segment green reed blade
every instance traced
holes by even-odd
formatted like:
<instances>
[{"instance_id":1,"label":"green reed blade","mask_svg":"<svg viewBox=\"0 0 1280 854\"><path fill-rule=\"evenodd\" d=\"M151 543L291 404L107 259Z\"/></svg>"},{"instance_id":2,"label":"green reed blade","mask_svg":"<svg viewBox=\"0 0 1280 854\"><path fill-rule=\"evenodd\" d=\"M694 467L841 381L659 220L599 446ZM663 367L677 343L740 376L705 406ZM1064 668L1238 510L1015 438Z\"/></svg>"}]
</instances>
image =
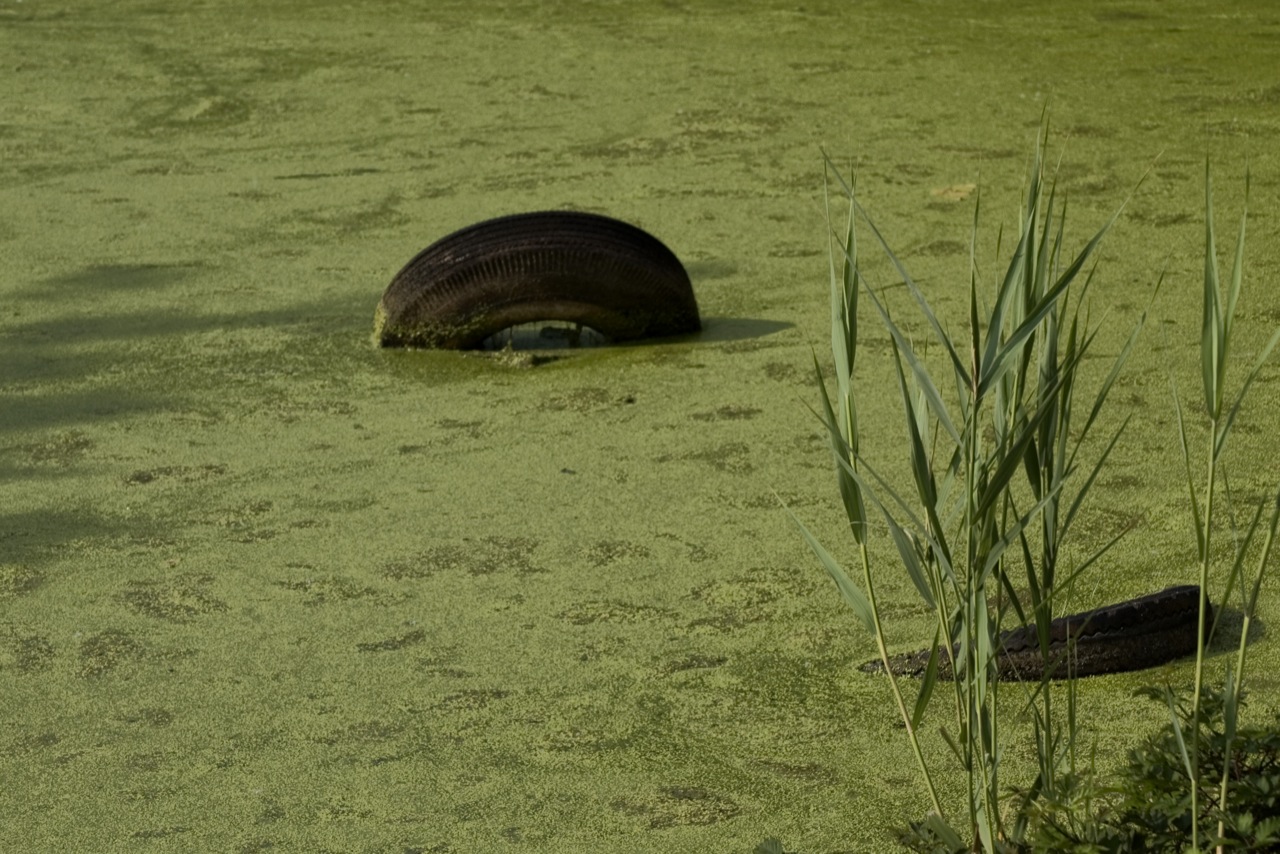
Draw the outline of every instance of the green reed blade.
<instances>
[{"instance_id":1,"label":"green reed blade","mask_svg":"<svg viewBox=\"0 0 1280 854\"><path fill-rule=\"evenodd\" d=\"M1197 539L1198 557L1202 564L1205 559L1206 542L1199 501L1191 468L1191 461L1183 412L1175 378L1171 371L1170 378L1172 395L1174 400L1180 445L1183 458L1190 505L1193 516L1193 525Z\"/></svg>"},{"instance_id":2,"label":"green reed blade","mask_svg":"<svg viewBox=\"0 0 1280 854\"><path fill-rule=\"evenodd\" d=\"M891 535L905 569L927 607L931 609L935 607L935 597L928 580L926 571L914 542L907 531L889 514L881 507Z\"/></svg>"},{"instance_id":3,"label":"green reed blade","mask_svg":"<svg viewBox=\"0 0 1280 854\"><path fill-rule=\"evenodd\" d=\"M828 552L795 515L788 509L789 513L806 541L835 583L845 601L849 604L871 634L875 634L875 624L870 604L860 589L834 557Z\"/></svg>"},{"instance_id":4,"label":"green reed blade","mask_svg":"<svg viewBox=\"0 0 1280 854\"><path fill-rule=\"evenodd\" d=\"M1190 757L1183 733L1172 691L1167 684L1164 689L1164 694L1170 713L1173 726L1172 727L1179 753L1191 785L1194 789L1198 784L1198 779L1195 767ZM1193 739L1198 738L1198 733L1193 730L1191 735Z\"/></svg>"},{"instance_id":5,"label":"green reed blade","mask_svg":"<svg viewBox=\"0 0 1280 854\"><path fill-rule=\"evenodd\" d=\"M1064 540L1076 515L1112 450L1115 446L1130 420L1131 416L1126 416L1120 427L1116 430L1108 444L1091 469L1086 479L1077 492L1059 528L1059 541Z\"/></svg>"},{"instance_id":6,"label":"green reed blade","mask_svg":"<svg viewBox=\"0 0 1280 854\"><path fill-rule=\"evenodd\" d=\"M1246 377L1234 401L1222 423L1215 438L1213 452L1215 459L1221 456L1229 433L1242 403L1246 393L1275 347L1280 341L1280 329L1276 329Z\"/></svg>"},{"instance_id":7,"label":"green reed blade","mask_svg":"<svg viewBox=\"0 0 1280 854\"><path fill-rule=\"evenodd\" d=\"M1223 340L1224 344L1223 359L1225 360L1230 341L1230 331L1234 320L1236 306L1242 284L1244 251L1250 179L1249 172L1246 168L1244 200L1232 269L1231 281L1228 290L1226 309L1223 318Z\"/></svg>"},{"instance_id":8,"label":"green reed blade","mask_svg":"<svg viewBox=\"0 0 1280 854\"><path fill-rule=\"evenodd\" d=\"M821 369L815 352L813 356L815 375L823 407L823 414L818 416L826 427L833 456L838 462L855 458L856 452L842 432L821 374ZM837 478L840 495L850 526L851 532L858 544L865 542L866 530L866 517L865 506L857 483L842 467L837 465ZM852 432L856 441L856 415L850 405Z\"/></svg>"},{"instance_id":9,"label":"green reed blade","mask_svg":"<svg viewBox=\"0 0 1280 854\"><path fill-rule=\"evenodd\" d=\"M861 491L879 511L889 524L891 532L896 529L910 537L905 528L898 522L872 486L863 476L864 471L871 475L910 523L917 536L926 543L935 558L944 577L952 580L955 576L950 550L945 538L936 535L923 524L912 509L883 477L863 458L859 458L859 467L855 468L845 460L840 460L841 464L857 482ZM934 607L933 598L924 568L915 561L906 566L914 582L930 608Z\"/></svg>"},{"instance_id":10,"label":"green reed blade","mask_svg":"<svg viewBox=\"0 0 1280 854\"><path fill-rule=\"evenodd\" d=\"M1150 303L1147 309L1143 311L1120 352L1114 361L1111 370L1095 395L1092 407L1081 431L1076 446L1077 451L1090 431L1120 372L1130 355L1143 329L1149 313ZM1152 295L1153 301L1164 279L1164 272L1162 271ZM1088 337L1086 344L1091 343L1098 327L1095 327ZM1080 351L1082 357L1087 346ZM1075 451L1071 457L1074 461Z\"/></svg>"},{"instance_id":11,"label":"green reed blade","mask_svg":"<svg viewBox=\"0 0 1280 854\"><path fill-rule=\"evenodd\" d=\"M1229 601L1234 590L1237 581L1244 578L1244 566L1245 558L1259 525L1265 504L1260 502L1256 508L1253 516L1245 530L1244 535L1235 545L1235 553L1231 568L1227 576L1226 584L1221 594L1221 600L1224 604ZM1206 636L1206 644L1211 644L1222 616L1222 608L1215 609L1213 622ZM1242 596L1249 595L1244 590L1242 585Z\"/></svg>"},{"instance_id":12,"label":"green reed blade","mask_svg":"<svg viewBox=\"0 0 1280 854\"><path fill-rule=\"evenodd\" d=\"M873 235L901 279L918 303L922 312L932 327L939 343L949 355L953 369L957 376L962 378L965 386L969 385L968 375L949 337L935 316L917 285L867 212L857 200L852 187L837 172L836 177L844 191L851 206L869 227ZM824 153L824 158L829 166L834 167L829 158ZM864 283L870 293L870 286Z\"/></svg>"},{"instance_id":13,"label":"green reed blade","mask_svg":"<svg viewBox=\"0 0 1280 854\"><path fill-rule=\"evenodd\" d=\"M940 657L940 647L941 639L940 632L935 629L934 639L930 650L930 654L922 680L920 689L912 712L911 721L913 729L918 729L938 679L938 672Z\"/></svg>"},{"instance_id":14,"label":"green reed blade","mask_svg":"<svg viewBox=\"0 0 1280 854\"><path fill-rule=\"evenodd\" d=\"M938 530L936 513L937 501L936 486L928 457L919 429L920 423L906 381L901 362L901 355L894 342L893 352L897 378L907 424L910 466L919 499L928 516L929 523L934 530Z\"/></svg>"},{"instance_id":15,"label":"green reed blade","mask_svg":"<svg viewBox=\"0 0 1280 854\"><path fill-rule=\"evenodd\" d=\"M1022 464L1024 455L1033 443L1041 422L1051 414L1052 409L1041 405L1032 415L1030 420L1024 423L1004 453L995 471L991 474L984 490L980 496L977 505L977 516L982 517L1005 492L1013 476Z\"/></svg>"},{"instance_id":16,"label":"green reed blade","mask_svg":"<svg viewBox=\"0 0 1280 854\"><path fill-rule=\"evenodd\" d=\"M987 554L987 558L979 577L985 580L994 568L1009 545L1013 543L1020 533L1040 512L1051 499L1058 494L1064 484L1060 483L1055 485L1047 495L1034 504L1027 514L1020 517L1010 526L1004 528L1003 536L995 540Z\"/></svg>"},{"instance_id":17,"label":"green reed blade","mask_svg":"<svg viewBox=\"0 0 1280 854\"><path fill-rule=\"evenodd\" d=\"M1212 188L1209 163L1206 157L1206 225L1201 352L1202 373L1206 407L1209 417L1216 422L1221 412L1225 366L1223 361L1225 348L1222 310L1220 302L1219 283L1212 203Z\"/></svg>"},{"instance_id":18,"label":"green reed blade","mask_svg":"<svg viewBox=\"0 0 1280 854\"><path fill-rule=\"evenodd\" d=\"M910 344L887 310L871 289L866 280L862 279L863 285L891 338L911 369L922 392L927 396L930 408L939 422L957 445L962 444L961 434L952 421L936 385L924 364L917 358Z\"/></svg>"}]
</instances>

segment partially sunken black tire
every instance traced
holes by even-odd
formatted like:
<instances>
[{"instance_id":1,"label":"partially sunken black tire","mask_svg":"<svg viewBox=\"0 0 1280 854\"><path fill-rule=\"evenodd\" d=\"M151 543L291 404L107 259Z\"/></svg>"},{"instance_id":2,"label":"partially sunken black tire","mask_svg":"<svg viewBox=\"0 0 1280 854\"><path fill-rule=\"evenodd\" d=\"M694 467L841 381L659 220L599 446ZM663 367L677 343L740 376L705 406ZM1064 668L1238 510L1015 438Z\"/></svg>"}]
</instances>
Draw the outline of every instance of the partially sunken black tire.
<instances>
[{"instance_id":1,"label":"partially sunken black tire","mask_svg":"<svg viewBox=\"0 0 1280 854\"><path fill-rule=\"evenodd\" d=\"M1053 679L1131 671L1157 666L1196 652L1200 589L1196 584L1169 588L1153 594L1082 613L1062 617L1050 622L1048 663L1043 659L1034 626L1001 633L997 663L1000 679L1014 681L1038 680L1047 673ZM929 649L890 658L890 668L898 675L919 676L924 673L930 656ZM951 677L946 655L939 654L939 674L945 678ZM883 663L876 659L861 666L865 672L883 672ZM1206 614L1207 621L1212 617L1211 608Z\"/></svg>"},{"instance_id":2,"label":"partially sunken black tire","mask_svg":"<svg viewBox=\"0 0 1280 854\"><path fill-rule=\"evenodd\" d=\"M662 242L634 225L589 213L549 211L519 214L480 222L446 236L420 252L394 278L382 296L375 318L375 337L382 347L476 349L489 337L513 325L559 320L588 327L615 341L678 335L697 331L702 327L690 280L679 260Z\"/></svg>"}]
</instances>

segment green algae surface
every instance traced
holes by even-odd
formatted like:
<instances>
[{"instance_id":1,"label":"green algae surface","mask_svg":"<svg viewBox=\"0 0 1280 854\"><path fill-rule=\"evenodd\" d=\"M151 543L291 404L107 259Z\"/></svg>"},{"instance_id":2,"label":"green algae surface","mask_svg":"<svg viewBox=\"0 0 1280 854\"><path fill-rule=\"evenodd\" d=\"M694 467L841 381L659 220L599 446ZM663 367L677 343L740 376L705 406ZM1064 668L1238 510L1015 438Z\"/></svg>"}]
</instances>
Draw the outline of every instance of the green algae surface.
<instances>
[{"instance_id":1,"label":"green algae surface","mask_svg":"<svg viewBox=\"0 0 1280 854\"><path fill-rule=\"evenodd\" d=\"M1133 530L1076 591L1081 609L1191 581L1195 567L1168 378L1197 402L1204 157L1214 158L1220 235L1231 235L1251 167L1249 269L1235 333L1244 366L1280 320L1279 12L1268 2L758 2L116 3L0 2L0 651L0 848L16 851L745 852L771 834L804 854L889 851L888 827L922 816L927 804L883 683L856 670L874 651L781 508L780 498L835 550L846 542L809 372L829 333L821 150L856 169L862 200L950 324L964 321L973 183L982 187L979 263L989 282L997 273L996 228L1015 222L1023 173L1047 102L1071 241L1087 239L1151 169L1107 241L1092 293L1095 318L1110 312L1097 352L1113 356L1166 270L1142 344L1113 394L1109 422L1131 424L1093 495L1081 550ZM399 266L439 236L489 216L557 207L603 212L651 230L686 262L706 327L689 339L506 361L458 353L379 351L369 343L375 305ZM1081 683L1087 738L1109 762L1163 720L1132 688L1191 677L1188 664ZM1275 489L1280 370L1265 368L1236 426L1228 467L1238 509ZM886 338L869 330L861 355L870 451L892 471L904 464ZM875 546L894 649L919 647L929 635L927 618L882 537ZM1252 647L1254 712L1280 704L1279 661L1264 629ZM1011 778L1034 769L1029 733L1010 729ZM1261 624L1276 620L1275 582L1264 588ZM926 743L945 764L937 714Z\"/></svg>"}]
</instances>

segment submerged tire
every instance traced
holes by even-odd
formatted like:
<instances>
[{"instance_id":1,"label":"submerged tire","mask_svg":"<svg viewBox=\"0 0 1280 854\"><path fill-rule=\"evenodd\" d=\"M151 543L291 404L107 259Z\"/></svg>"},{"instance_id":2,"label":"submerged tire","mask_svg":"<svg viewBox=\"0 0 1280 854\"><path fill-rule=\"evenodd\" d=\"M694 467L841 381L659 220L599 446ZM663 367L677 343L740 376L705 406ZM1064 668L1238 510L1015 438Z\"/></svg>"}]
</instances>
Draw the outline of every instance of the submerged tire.
<instances>
[{"instance_id":1,"label":"submerged tire","mask_svg":"<svg viewBox=\"0 0 1280 854\"><path fill-rule=\"evenodd\" d=\"M690 280L678 258L659 240L635 226L608 217L578 212L547 211L512 215L480 222L444 237L419 253L395 276L381 298L375 318L375 339L384 347L475 349L491 336L513 325L543 321L563 321L588 327L615 341L676 335L699 331L701 324Z\"/></svg>"},{"instance_id":2,"label":"submerged tire","mask_svg":"<svg viewBox=\"0 0 1280 854\"><path fill-rule=\"evenodd\" d=\"M1001 633L997 663L1001 680L1038 681L1047 671L1052 679L1130 671L1149 668L1195 653L1200 590L1195 584L1168 588L1160 592L1051 621L1049 632L1049 662L1042 656L1034 625ZM929 649L890 658L890 667L897 675L918 676L924 674L930 655ZM876 659L861 666L865 672L883 672L883 663ZM951 677L946 655L939 656L939 673L945 678ZM1205 619L1213 619L1211 607Z\"/></svg>"}]
</instances>

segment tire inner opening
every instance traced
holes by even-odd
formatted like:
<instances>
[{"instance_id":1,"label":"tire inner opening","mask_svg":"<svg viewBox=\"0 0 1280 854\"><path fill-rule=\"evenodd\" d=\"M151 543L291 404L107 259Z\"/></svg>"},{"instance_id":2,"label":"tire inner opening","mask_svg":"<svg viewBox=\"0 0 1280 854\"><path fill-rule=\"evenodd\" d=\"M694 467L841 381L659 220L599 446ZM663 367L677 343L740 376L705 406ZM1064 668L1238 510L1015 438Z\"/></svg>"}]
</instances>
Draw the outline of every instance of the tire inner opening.
<instances>
[{"instance_id":1,"label":"tire inner opening","mask_svg":"<svg viewBox=\"0 0 1280 854\"><path fill-rule=\"evenodd\" d=\"M479 348L488 351L504 350L508 347L514 350L569 349L604 346L610 343L608 337L591 327L576 323L564 321L548 320L517 324L503 329L483 340Z\"/></svg>"}]
</instances>

